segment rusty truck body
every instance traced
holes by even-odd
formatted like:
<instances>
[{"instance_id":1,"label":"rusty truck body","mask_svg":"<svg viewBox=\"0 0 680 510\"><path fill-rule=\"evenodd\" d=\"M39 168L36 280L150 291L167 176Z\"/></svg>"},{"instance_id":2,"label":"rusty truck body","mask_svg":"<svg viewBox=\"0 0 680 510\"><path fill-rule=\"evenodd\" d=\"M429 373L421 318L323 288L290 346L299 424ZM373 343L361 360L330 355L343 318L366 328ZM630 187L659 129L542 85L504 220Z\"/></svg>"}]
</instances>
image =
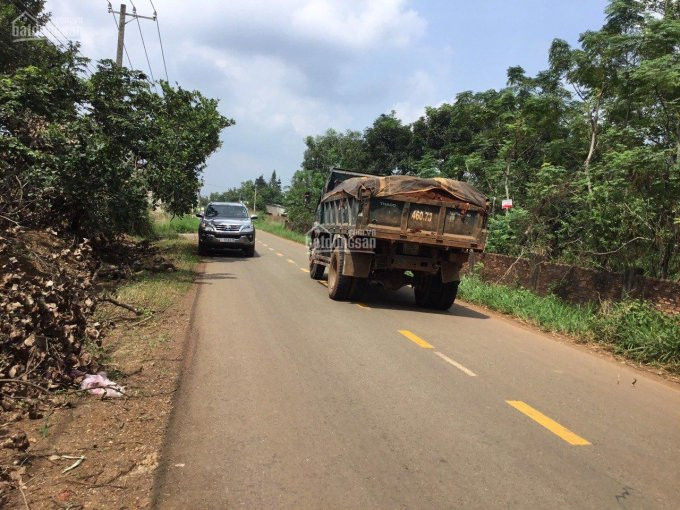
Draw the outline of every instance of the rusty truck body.
<instances>
[{"instance_id":1,"label":"rusty truck body","mask_svg":"<svg viewBox=\"0 0 680 510\"><path fill-rule=\"evenodd\" d=\"M406 285L413 286L416 303L423 308L447 309L454 303L460 279L460 271L471 251L480 252L484 250L489 206L486 197L464 182L441 178L424 178L396 175L382 177L337 170L331 171L317 208L314 226L309 233L309 267L311 279L321 279L328 266L328 295L335 300L359 300L370 281L378 282L388 289L396 290Z\"/></svg>"}]
</instances>

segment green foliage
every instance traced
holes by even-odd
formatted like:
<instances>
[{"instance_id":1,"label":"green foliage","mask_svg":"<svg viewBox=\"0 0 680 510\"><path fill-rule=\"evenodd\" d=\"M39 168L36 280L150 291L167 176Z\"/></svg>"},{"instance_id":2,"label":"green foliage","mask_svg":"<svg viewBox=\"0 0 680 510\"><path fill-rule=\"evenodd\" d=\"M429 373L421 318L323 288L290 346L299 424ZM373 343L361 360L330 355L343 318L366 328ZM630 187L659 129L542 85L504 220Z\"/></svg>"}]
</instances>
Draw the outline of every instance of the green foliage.
<instances>
[{"instance_id":1,"label":"green foliage","mask_svg":"<svg viewBox=\"0 0 680 510\"><path fill-rule=\"evenodd\" d=\"M461 299L473 303L482 305L504 313L513 315L538 326L547 331L572 335L587 340L592 339L592 324L596 309L592 306L578 306L569 304L552 295L541 297L526 289L510 287L486 282L476 275L471 275L463 278L459 287L459 295Z\"/></svg>"},{"instance_id":2,"label":"green foliage","mask_svg":"<svg viewBox=\"0 0 680 510\"><path fill-rule=\"evenodd\" d=\"M251 211L256 211L264 213L266 210L266 205L281 205L284 200L284 195L280 179L277 176L274 170L268 182L262 174L254 180L256 181L249 180L242 182L240 186L236 188L231 188L224 192L213 192L209 196L201 198L200 205L205 206L210 202L241 202L247 205Z\"/></svg>"},{"instance_id":3,"label":"green foliage","mask_svg":"<svg viewBox=\"0 0 680 510\"><path fill-rule=\"evenodd\" d=\"M200 221L198 217L190 215L184 215L186 216L172 217L162 217L154 221L153 226L153 235L158 238L173 239L177 238L179 233L197 233Z\"/></svg>"},{"instance_id":4,"label":"green foliage","mask_svg":"<svg viewBox=\"0 0 680 510\"><path fill-rule=\"evenodd\" d=\"M162 94L155 94L142 72L121 68L106 60L99 62L95 73L87 78L81 73L85 61L74 47L61 51L46 41L34 41L29 44L13 44L0 67L0 223L19 223L31 227L48 226L86 236L114 236L121 233L148 234L150 227L148 212L150 202L162 202L164 208L173 215L189 213L194 207L206 158L220 146L219 132L234 122L219 114L215 100L205 98L199 93L161 83ZM18 11L12 5L0 8L0 33L10 33L9 24ZM29 2L41 24L49 19L41 11L43 2Z\"/></svg>"},{"instance_id":5,"label":"green foliage","mask_svg":"<svg viewBox=\"0 0 680 510\"><path fill-rule=\"evenodd\" d=\"M680 367L680 318L669 316L658 311L648 304L640 301L628 301L603 307L593 324L593 332L597 340L613 344L617 352L623 353L635 359L646 362L659 362L673 364Z\"/></svg>"},{"instance_id":6,"label":"green foliage","mask_svg":"<svg viewBox=\"0 0 680 510\"><path fill-rule=\"evenodd\" d=\"M463 278L459 288L459 297L466 301L485 306L498 311L518 317L547 331L570 335L584 341L594 341L612 346L614 351L636 360L651 363L662 363L676 371L680 369L680 318L667 316L646 303L638 301L626 301L614 304L605 302L601 308L591 305L575 305L565 302L553 295L539 296L528 290L490 283L473 274Z\"/></svg>"},{"instance_id":7,"label":"green foliage","mask_svg":"<svg viewBox=\"0 0 680 510\"><path fill-rule=\"evenodd\" d=\"M508 210L507 213L500 213L496 214L489 219L488 226L488 234L489 238L487 246L487 250L491 252L508 254L513 255L519 255L521 251L522 247L518 240L522 238L522 233L526 229L529 219L529 211L520 207Z\"/></svg>"}]
</instances>

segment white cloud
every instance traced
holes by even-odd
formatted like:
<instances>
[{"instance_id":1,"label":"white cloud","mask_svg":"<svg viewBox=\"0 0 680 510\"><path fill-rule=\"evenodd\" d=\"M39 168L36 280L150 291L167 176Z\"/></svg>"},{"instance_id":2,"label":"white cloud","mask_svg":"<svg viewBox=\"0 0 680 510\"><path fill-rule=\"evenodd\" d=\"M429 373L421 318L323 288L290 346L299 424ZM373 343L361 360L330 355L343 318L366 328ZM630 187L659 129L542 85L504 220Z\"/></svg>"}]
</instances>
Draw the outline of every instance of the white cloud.
<instances>
[{"instance_id":1,"label":"white cloud","mask_svg":"<svg viewBox=\"0 0 680 510\"><path fill-rule=\"evenodd\" d=\"M418 70L407 80L407 84L404 88L408 96L406 100L395 103L393 107L398 117L405 123L410 123L416 120L424 114L425 105L432 105L436 97L437 91L436 85L433 78L429 74L422 70Z\"/></svg>"},{"instance_id":2,"label":"white cloud","mask_svg":"<svg viewBox=\"0 0 680 510\"><path fill-rule=\"evenodd\" d=\"M403 0L382 0L343 2L324 0L311 0L303 3L300 8L292 12L292 27L314 38L331 43L340 43L351 48L369 48L376 44L382 44L390 46L403 47L413 39L421 35L426 24L414 10L405 9Z\"/></svg>"},{"instance_id":3,"label":"white cloud","mask_svg":"<svg viewBox=\"0 0 680 510\"><path fill-rule=\"evenodd\" d=\"M232 1L198 0L156 0L170 79L186 88L200 89L205 95L219 98L222 112L238 122L224 132L225 148L209 161L207 178L223 180L228 173L247 178L242 172L266 172L274 166L289 175L302 159L303 138L331 127L339 129L362 128L389 105L388 95L397 94L415 101L422 96L401 93L403 72L387 62L412 48L425 32L426 22L405 0L254 0ZM48 0L45 8L56 16L79 16L84 18L79 40L84 54L95 59L115 57L116 29L105 3L88 0ZM156 78L164 76L156 31L153 21L140 20ZM147 68L136 22L127 25L126 43L133 65L142 69ZM416 73L406 87L425 92L427 76ZM140 14L151 15L149 1L134 0ZM117 11L120 2L116 0L113 5ZM232 186L239 183L227 180Z\"/></svg>"}]
</instances>

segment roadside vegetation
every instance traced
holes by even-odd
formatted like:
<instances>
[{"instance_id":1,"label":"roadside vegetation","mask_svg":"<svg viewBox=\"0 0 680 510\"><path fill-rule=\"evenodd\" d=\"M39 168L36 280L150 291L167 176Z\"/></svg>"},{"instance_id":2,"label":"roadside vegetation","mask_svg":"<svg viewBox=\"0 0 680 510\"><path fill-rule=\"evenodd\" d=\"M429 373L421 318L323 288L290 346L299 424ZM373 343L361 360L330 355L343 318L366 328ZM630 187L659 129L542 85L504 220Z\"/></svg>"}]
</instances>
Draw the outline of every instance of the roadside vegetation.
<instances>
[{"instance_id":1,"label":"roadside vegetation","mask_svg":"<svg viewBox=\"0 0 680 510\"><path fill-rule=\"evenodd\" d=\"M256 228L273 234L283 238L288 239L301 244L306 244L306 238L305 234L286 228L283 224L268 220L265 218L258 218L255 222Z\"/></svg>"},{"instance_id":2,"label":"roadside vegetation","mask_svg":"<svg viewBox=\"0 0 680 510\"><path fill-rule=\"evenodd\" d=\"M175 234L155 242L153 246L158 249L158 256L163 258L163 264L170 270L160 271L154 271L144 270L137 274L132 276L116 289L117 299L138 309L144 313L152 310L158 312L166 309L181 298L187 292L195 277L195 268L199 260L196 250L196 244L194 240L179 237Z\"/></svg>"},{"instance_id":3,"label":"roadside vegetation","mask_svg":"<svg viewBox=\"0 0 680 510\"><path fill-rule=\"evenodd\" d=\"M596 342L610 347L612 351L637 361L652 364L661 364L675 373L680 373L680 317L672 317L658 311L648 304L640 301L606 302L599 305L577 305L568 303L553 295L540 296L528 290L484 281L478 275L472 274L464 277L461 282L458 295L462 300L479 305L516 317L545 331L567 335L584 342Z\"/></svg>"},{"instance_id":4,"label":"roadside vegetation","mask_svg":"<svg viewBox=\"0 0 680 510\"><path fill-rule=\"evenodd\" d=\"M159 238L174 239L178 237L178 234L185 233L197 233L200 220L198 217L191 215L186 215L174 217L170 217L167 215L163 215L153 220L153 229L152 229L155 236Z\"/></svg>"}]
</instances>

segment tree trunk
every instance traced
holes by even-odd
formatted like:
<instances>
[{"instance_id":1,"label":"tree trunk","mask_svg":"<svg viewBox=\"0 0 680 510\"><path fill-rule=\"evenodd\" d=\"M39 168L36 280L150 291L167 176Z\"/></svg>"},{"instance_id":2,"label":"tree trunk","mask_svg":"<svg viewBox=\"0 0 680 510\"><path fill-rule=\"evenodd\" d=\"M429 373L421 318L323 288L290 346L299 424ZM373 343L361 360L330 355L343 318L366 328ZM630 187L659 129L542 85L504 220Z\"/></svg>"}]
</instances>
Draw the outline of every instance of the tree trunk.
<instances>
[{"instance_id":1,"label":"tree trunk","mask_svg":"<svg viewBox=\"0 0 680 510\"><path fill-rule=\"evenodd\" d=\"M587 186L589 195L592 195L592 184L589 169L597 142L598 124L600 107L603 90L600 90L596 96L595 103L590 115L591 133L589 150L584 165L584 170L586 177Z\"/></svg>"},{"instance_id":2,"label":"tree trunk","mask_svg":"<svg viewBox=\"0 0 680 510\"><path fill-rule=\"evenodd\" d=\"M509 158L506 161L506 165L504 179L504 185L505 189L506 199L510 199L509 192L509 178L511 162Z\"/></svg>"}]
</instances>

